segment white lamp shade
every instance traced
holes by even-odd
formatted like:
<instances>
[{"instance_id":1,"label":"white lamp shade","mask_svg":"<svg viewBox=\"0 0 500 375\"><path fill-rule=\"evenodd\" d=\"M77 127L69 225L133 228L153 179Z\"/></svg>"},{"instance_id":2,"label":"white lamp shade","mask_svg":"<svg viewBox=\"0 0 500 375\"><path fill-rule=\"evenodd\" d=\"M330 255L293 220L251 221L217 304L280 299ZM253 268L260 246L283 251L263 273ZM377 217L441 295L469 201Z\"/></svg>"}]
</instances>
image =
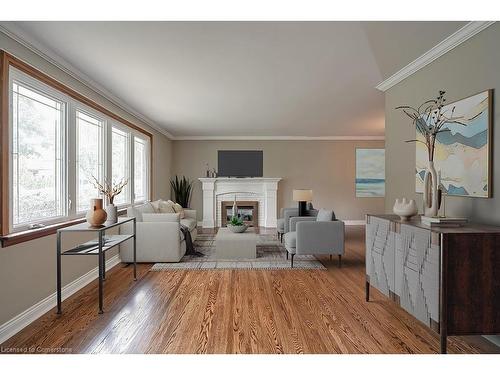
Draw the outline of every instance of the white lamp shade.
<instances>
[{"instance_id":1,"label":"white lamp shade","mask_svg":"<svg viewBox=\"0 0 500 375\"><path fill-rule=\"evenodd\" d=\"M303 201L308 202L312 201L312 190L304 189L294 189L293 192L293 200L298 202Z\"/></svg>"}]
</instances>

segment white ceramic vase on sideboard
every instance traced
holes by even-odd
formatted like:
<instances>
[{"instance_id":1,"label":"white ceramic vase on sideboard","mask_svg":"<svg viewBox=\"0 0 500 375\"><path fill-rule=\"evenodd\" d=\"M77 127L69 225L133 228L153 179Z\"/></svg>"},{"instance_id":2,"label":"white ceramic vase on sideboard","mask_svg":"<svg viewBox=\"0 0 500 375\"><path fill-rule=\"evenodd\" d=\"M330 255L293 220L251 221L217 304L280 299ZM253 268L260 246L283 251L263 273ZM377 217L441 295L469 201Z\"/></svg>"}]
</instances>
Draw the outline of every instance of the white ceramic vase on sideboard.
<instances>
[{"instance_id":1,"label":"white ceramic vase on sideboard","mask_svg":"<svg viewBox=\"0 0 500 375\"><path fill-rule=\"evenodd\" d=\"M424 211L424 215L428 217L433 217L437 216L439 208L438 197L438 175L434 166L433 161L429 161L429 165L424 177L424 190L423 195Z\"/></svg>"}]
</instances>

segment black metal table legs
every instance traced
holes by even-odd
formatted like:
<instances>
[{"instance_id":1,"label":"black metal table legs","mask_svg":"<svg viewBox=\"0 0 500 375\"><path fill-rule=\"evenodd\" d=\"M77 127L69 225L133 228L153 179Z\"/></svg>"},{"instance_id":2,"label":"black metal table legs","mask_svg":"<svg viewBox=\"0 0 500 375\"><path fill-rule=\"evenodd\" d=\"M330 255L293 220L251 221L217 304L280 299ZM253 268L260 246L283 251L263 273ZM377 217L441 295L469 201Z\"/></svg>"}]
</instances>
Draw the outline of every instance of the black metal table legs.
<instances>
[{"instance_id":1,"label":"black metal table legs","mask_svg":"<svg viewBox=\"0 0 500 375\"><path fill-rule=\"evenodd\" d=\"M138 280L137 279L136 260L136 220L134 217L133 224L133 234L134 232L133 239L133 251L134 269L134 281Z\"/></svg>"},{"instance_id":2,"label":"black metal table legs","mask_svg":"<svg viewBox=\"0 0 500 375\"><path fill-rule=\"evenodd\" d=\"M365 296L366 302L369 302L370 289L370 285L369 281L366 281L365 288Z\"/></svg>"},{"instance_id":3,"label":"black metal table legs","mask_svg":"<svg viewBox=\"0 0 500 375\"><path fill-rule=\"evenodd\" d=\"M104 255L102 251L103 243L103 233L99 231L99 257L98 255L99 269L99 314L103 314L103 292L104 270L105 266L104 265Z\"/></svg>"},{"instance_id":4,"label":"black metal table legs","mask_svg":"<svg viewBox=\"0 0 500 375\"><path fill-rule=\"evenodd\" d=\"M57 314L61 314L62 313L61 308L61 292L62 294L61 285L61 234L59 231L57 234L57 283Z\"/></svg>"}]
</instances>

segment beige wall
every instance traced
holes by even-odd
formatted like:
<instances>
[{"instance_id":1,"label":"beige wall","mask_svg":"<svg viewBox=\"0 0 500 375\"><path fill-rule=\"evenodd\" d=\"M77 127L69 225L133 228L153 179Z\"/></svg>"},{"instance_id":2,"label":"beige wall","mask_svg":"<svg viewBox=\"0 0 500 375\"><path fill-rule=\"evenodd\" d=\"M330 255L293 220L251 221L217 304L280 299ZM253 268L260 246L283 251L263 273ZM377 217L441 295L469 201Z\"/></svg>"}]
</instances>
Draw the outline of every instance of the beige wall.
<instances>
[{"instance_id":1,"label":"beige wall","mask_svg":"<svg viewBox=\"0 0 500 375\"><path fill-rule=\"evenodd\" d=\"M500 50L497 45L500 38L500 24L496 23L483 31L413 75L387 91L386 96L386 197L385 210L391 212L395 198L405 196L409 198L417 197L420 209L422 194L415 194L415 146L404 141L415 137L415 130L411 125L408 118L393 108L399 105L416 105L437 95L438 90L446 90L449 103L484 90L492 88L496 91L500 88ZM477 222L500 224L500 197L497 192L500 185L500 174L494 171L492 184L493 188L493 199L452 197L446 198L446 214L468 217ZM500 131L494 131L493 148L493 167L498 166L500 162ZM494 127L498 124L500 109L499 102L495 97L494 104Z\"/></svg>"},{"instance_id":2,"label":"beige wall","mask_svg":"<svg viewBox=\"0 0 500 375\"><path fill-rule=\"evenodd\" d=\"M201 184L196 178L205 176L206 162L212 167L217 168L217 150L245 149L264 150L264 177L281 177L278 190L278 208L294 206L298 204L292 201L292 190L298 188L309 188L313 190L314 202L315 207L333 208L339 218L346 220L362 220L366 213L382 212L384 208L384 198L355 198L355 148L377 148L384 147L384 141L198 141L174 141L172 174L184 175L195 181L191 207L198 211L198 220L202 219L202 197Z\"/></svg>"},{"instance_id":3,"label":"beige wall","mask_svg":"<svg viewBox=\"0 0 500 375\"><path fill-rule=\"evenodd\" d=\"M55 261L55 235L21 244L0 249L0 325L51 294L55 292L56 284ZM166 137L114 105L110 102L35 54L0 32L0 48L27 62L110 110L153 134L153 198L170 196L169 182L172 153L172 143ZM96 260L89 257L64 257L63 262L63 286L96 267ZM64 246L68 246L86 238L83 236L67 242ZM117 253L109 253L109 258Z\"/></svg>"}]
</instances>

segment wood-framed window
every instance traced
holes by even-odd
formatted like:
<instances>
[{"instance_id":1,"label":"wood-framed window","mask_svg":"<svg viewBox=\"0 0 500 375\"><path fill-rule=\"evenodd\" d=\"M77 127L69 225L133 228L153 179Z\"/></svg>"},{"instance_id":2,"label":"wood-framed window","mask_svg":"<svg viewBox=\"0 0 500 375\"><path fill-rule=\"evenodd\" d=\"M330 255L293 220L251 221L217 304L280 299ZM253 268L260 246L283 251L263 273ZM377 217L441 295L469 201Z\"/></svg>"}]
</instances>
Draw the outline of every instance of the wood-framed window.
<instances>
[{"instance_id":1,"label":"wood-framed window","mask_svg":"<svg viewBox=\"0 0 500 375\"><path fill-rule=\"evenodd\" d=\"M1 155L0 171L2 179L0 187L1 231L2 246L6 246L54 233L57 228L81 221L88 207L89 199L99 195L90 181L93 176L101 182L127 179L129 183L115 203L122 208L128 205L149 200L152 188L151 169L152 135L142 129L4 51L0 51L0 85Z\"/></svg>"}]
</instances>

